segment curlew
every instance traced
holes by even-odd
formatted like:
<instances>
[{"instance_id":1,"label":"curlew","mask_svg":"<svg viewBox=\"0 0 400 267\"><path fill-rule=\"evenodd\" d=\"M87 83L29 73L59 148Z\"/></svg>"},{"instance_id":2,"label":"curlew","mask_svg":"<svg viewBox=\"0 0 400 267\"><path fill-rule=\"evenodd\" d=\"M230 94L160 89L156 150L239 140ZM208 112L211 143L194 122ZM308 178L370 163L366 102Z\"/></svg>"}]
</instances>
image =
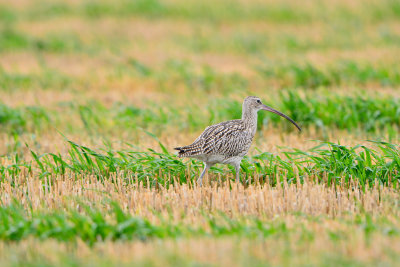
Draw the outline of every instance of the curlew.
<instances>
[{"instance_id":1,"label":"curlew","mask_svg":"<svg viewBox=\"0 0 400 267\"><path fill-rule=\"evenodd\" d=\"M236 182L239 182L239 173L241 160L248 152L257 129L257 114L259 110L266 110L284 117L292 123L301 131L301 128L290 118L284 114L272 108L262 104L260 98L254 96L250 96L244 99L242 110L242 118L223 122L207 127L205 130L191 145L174 148L178 151L178 157L185 157L194 158L202 161L206 164L197 182L201 186L203 177L210 167L218 163L225 164L230 164L234 166L236 174Z\"/></svg>"}]
</instances>

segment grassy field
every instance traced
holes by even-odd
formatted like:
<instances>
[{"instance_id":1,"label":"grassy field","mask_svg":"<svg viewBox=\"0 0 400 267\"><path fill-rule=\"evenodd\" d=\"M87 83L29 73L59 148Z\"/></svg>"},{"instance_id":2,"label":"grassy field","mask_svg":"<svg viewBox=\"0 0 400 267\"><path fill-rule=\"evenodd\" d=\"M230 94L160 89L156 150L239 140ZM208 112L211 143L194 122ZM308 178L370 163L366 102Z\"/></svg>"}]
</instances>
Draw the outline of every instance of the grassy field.
<instances>
[{"instance_id":1,"label":"grassy field","mask_svg":"<svg viewBox=\"0 0 400 267\"><path fill-rule=\"evenodd\" d=\"M335 0L331 1L191 0L48 1L30 0L8 1L0 0L0 230L0 266L340 266L397 266L400 261L400 96L400 2L395 0ZM270 113L259 112L258 131L249 154L242 163L240 183L234 183L233 167L218 165L212 168L202 188L194 183L203 167L201 162L176 157L173 147L189 144L210 124L240 117L243 98L249 95L259 96L267 104L292 117L304 130L300 133L289 123Z\"/></svg>"}]
</instances>

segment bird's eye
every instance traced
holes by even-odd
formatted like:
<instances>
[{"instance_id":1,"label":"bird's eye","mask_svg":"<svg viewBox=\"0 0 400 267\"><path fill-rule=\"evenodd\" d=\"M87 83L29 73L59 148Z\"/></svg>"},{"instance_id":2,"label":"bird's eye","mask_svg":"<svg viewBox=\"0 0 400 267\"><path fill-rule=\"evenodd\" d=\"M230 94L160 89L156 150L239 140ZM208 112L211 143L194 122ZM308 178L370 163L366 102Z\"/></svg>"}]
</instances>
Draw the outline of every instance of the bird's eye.
<instances>
[{"instance_id":1,"label":"bird's eye","mask_svg":"<svg viewBox=\"0 0 400 267\"><path fill-rule=\"evenodd\" d=\"M257 103L260 104L261 104L261 100L257 100Z\"/></svg>"}]
</instances>

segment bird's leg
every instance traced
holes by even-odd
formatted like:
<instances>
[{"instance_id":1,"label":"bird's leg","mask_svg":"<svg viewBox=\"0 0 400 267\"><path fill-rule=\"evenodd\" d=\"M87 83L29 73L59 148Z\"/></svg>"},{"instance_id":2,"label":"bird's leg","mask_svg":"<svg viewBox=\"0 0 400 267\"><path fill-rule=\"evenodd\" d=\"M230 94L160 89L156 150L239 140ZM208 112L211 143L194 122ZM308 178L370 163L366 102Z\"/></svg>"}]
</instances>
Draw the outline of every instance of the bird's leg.
<instances>
[{"instance_id":1,"label":"bird's leg","mask_svg":"<svg viewBox=\"0 0 400 267\"><path fill-rule=\"evenodd\" d=\"M236 174L236 182L239 182L240 178L239 173L240 175L240 164L241 163L237 164L234 165Z\"/></svg>"},{"instance_id":2,"label":"bird's leg","mask_svg":"<svg viewBox=\"0 0 400 267\"><path fill-rule=\"evenodd\" d=\"M205 174L211 166L209 164L205 163L205 166L200 176L197 181L198 185L201 186L202 186L202 180Z\"/></svg>"}]
</instances>

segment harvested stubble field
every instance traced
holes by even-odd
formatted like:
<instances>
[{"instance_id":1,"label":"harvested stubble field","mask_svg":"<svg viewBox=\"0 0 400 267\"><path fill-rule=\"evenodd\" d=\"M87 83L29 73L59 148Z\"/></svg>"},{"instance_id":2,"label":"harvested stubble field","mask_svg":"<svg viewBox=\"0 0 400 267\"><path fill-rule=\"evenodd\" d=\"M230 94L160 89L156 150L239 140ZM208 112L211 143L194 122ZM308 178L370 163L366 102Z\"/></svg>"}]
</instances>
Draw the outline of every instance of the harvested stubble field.
<instances>
[{"instance_id":1,"label":"harvested stubble field","mask_svg":"<svg viewBox=\"0 0 400 267\"><path fill-rule=\"evenodd\" d=\"M400 261L400 152L399 147L400 111L400 4L397 0L271 1L186 0L52 1L0 1L0 242L0 266L198 266L397 266ZM232 167L219 165L212 168L202 188L194 183L202 168L201 162L175 157L172 147L191 143L209 124L241 117L241 102L246 95L257 95L267 104L287 114L303 127L302 134L276 115L259 112L258 131L249 154L242 163L241 183L234 183Z\"/></svg>"}]
</instances>

